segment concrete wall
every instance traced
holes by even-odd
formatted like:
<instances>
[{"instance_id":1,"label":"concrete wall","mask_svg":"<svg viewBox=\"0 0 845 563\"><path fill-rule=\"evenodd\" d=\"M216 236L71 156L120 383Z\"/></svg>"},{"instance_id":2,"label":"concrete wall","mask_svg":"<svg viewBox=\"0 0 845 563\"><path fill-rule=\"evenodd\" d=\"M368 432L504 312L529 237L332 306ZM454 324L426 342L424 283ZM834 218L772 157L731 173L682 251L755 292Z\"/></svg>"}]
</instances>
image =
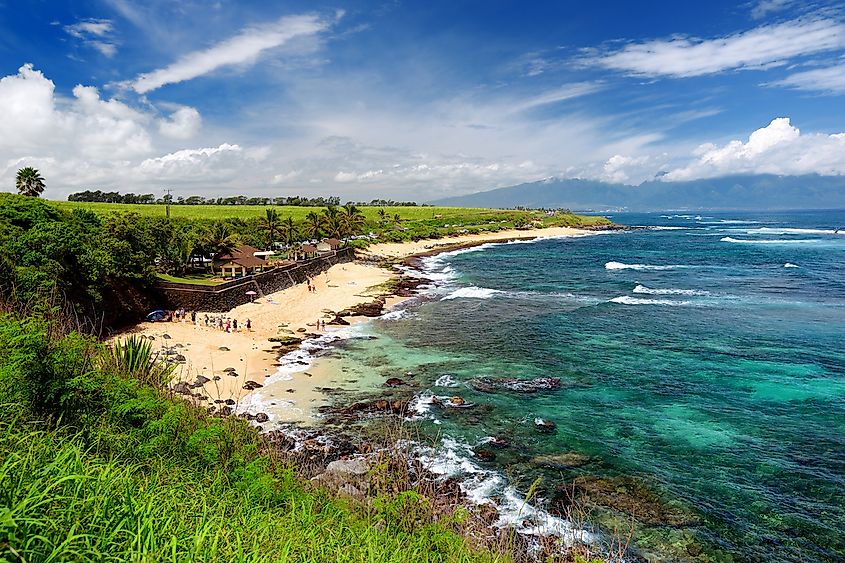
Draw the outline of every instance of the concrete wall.
<instances>
[{"instance_id":1,"label":"concrete wall","mask_svg":"<svg viewBox=\"0 0 845 563\"><path fill-rule=\"evenodd\" d=\"M162 282L157 285L156 292L159 299L159 307L170 310L182 308L199 311L212 312L225 312L250 301L250 296L246 295L246 291L254 291L261 295L267 295L306 281L308 277L315 277L335 264L354 261L354 249L347 248L321 257L234 280L215 286L206 286L194 284L181 284L169 282Z\"/></svg>"}]
</instances>

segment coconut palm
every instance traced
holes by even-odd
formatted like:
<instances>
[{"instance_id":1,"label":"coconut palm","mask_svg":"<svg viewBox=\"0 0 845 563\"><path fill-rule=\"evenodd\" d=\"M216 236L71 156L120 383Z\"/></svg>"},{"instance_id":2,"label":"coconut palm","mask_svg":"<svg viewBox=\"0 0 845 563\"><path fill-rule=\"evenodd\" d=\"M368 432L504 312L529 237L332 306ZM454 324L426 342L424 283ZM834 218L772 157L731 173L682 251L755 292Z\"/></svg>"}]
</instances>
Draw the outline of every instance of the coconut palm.
<instances>
[{"instance_id":1,"label":"coconut palm","mask_svg":"<svg viewBox=\"0 0 845 563\"><path fill-rule=\"evenodd\" d=\"M329 205L323 211L323 225L328 236L340 239L343 235L343 222L340 216L340 213L337 207L333 205Z\"/></svg>"},{"instance_id":2,"label":"coconut palm","mask_svg":"<svg viewBox=\"0 0 845 563\"><path fill-rule=\"evenodd\" d=\"M348 203L343 208L341 215L342 224L346 235L349 236L354 235L360 232L365 224L365 217L355 205Z\"/></svg>"},{"instance_id":3,"label":"coconut palm","mask_svg":"<svg viewBox=\"0 0 845 563\"><path fill-rule=\"evenodd\" d=\"M312 211L306 215L305 222L305 234L313 239L319 239L321 235L321 231L323 226L323 217Z\"/></svg>"},{"instance_id":4,"label":"coconut palm","mask_svg":"<svg viewBox=\"0 0 845 563\"><path fill-rule=\"evenodd\" d=\"M262 219L264 229L267 233L267 249L271 248L274 241L276 232L279 230L279 216L275 209L268 209L265 210L266 216Z\"/></svg>"},{"instance_id":5,"label":"coconut palm","mask_svg":"<svg viewBox=\"0 0 845 563\"><path fill-rule=\"evenodd\" d=\"M203 245L208 252L213 256L217 256L227 254L233 251L236 246L237 242L227 226L224 222L218 221L212 227L206 234L203 241Z\"/></svg>"},{"instance_id":6,"label":"coconut palm","mask_svg":"<svg viewBox=\"0 0 845 563\"><path fill-rule=\"evenodd\" d=\"M45 188L45 183L38 170L31 167L25 167L18 170L16 177L16 187L21 195L33 197L39 197Z\"/></svg>"},{"instance_id":7,"label":"coconut palm","mask_svg":"<svg viewBox=\"0 0 845 563\"><path fill-rule=\"evenodd\" d=\"M286 245L291 246L299 237L299 230L292 217L289 216L282 221L280 227L279 226L280 233Z\"/></svg>"},{"instance_id":8,"label":"coconut palm","mask_svg":"<svg viewBox=\"0 0 845 563\"><path fill-rule=\"evenodd\" d=\"M385 209L381 207L378 211L378 215L380 223L382 223L386 222L387 218L387 214Z\"/></svg>"}]
</instances>

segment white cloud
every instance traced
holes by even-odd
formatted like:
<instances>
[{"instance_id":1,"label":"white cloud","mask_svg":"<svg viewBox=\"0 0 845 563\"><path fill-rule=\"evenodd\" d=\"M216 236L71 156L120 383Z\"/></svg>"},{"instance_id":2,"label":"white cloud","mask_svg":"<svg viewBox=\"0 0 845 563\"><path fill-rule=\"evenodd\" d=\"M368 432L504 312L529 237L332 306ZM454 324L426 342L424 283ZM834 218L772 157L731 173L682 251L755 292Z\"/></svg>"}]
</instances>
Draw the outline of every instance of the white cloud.
<instances>
[{"instance_id":1,"label":"white cloud","mask_svg":"<svg viewBox=\"0 0 845 563\"><path fill-rule=\"evenodd\" d=\"M649 155L637 157L626 156L617 154L608 159L604 164L599 179L607 182L616 183L639 183L644 180L653 177L656 165L653 158Z\"/></svg>"},{"instance_id":2,"label":"white cloud","mask_svg":"<svg viewBox=\"0 0 845 563\"><path fill-rule=\"evenodd\" d=\"M168 119L161 120L159 124L159 130L161 134L167 137L175 139L187 139L192 137L199 131L202 120L200 114L195 108L185 106L177 109L171 115Z\"/></svg>"},{"instance_id":3,"label":"white cloud","mask_svg":"<svg viewBox=\"0 0 845 563\"><path fill-rule=\"evenodd\" d=\"M515 107L515 111L523 111L557 103L583 96L599 91L602 87L601 83L593 82L581 82L565 85L553 90L547 91L518 103Z\"/></svg>"},{"instance_id":4,"label":"white cloud","mask_svg":"<svg viewBox=\"0 0 845 563\"><path fill-rule=\"evenodd\" d=\"M242 168L244 150L241 146L224 143L216 147L193 149L185 149L154 158L145 159L134 170L139 176L147 180L164 181L172 180L205 182L229 179Z\"/></svg>"},{"instance_id":5,"label":"white cloud","mask_svg":"<svg viewBox=\"0 0 845 563\"><path fill-rule=\"evenodd\" d=\"M804 134L791 124L789 117L775 118L769 125L751 133L747 141L733 140L721 146L710 143L699 146L694 159L687 165L670 171L662 179L670 181L722 176L736 174L766 173L784 175L796 175L814 173L825 175L845 175L845 133L831 134L816 133Z\"/></svg>"},{"instance_id":6,"label":"white cloud","mask_svg":"<svg viewBox=\"0 0 845 563\"><path fill-rule=\"evenodd\" d=\"M780 81L773 83L776 85L794 88L800 90L815 91L840 94L845 92L845 62L838 65L805 71L795 73Z\"/></svg>"},{"instance_id":7,"label":"white cloud","mask_svg":"<svg viewBox=\"0 0 845 563\"><path fill-rule=\"evenodd\" d=\"M65 32L77 39L84 45L95 49L105 56L111 58L117 53L117 43L113 37L114 28L112 21L105 19L86 19L64 27Z\"/></svg>"},{"instance_id":8,"label":"white cloud","mask_svg":"<svg viewBox=\"0 0 845 563\"><path fill-rule=\"evenodd\" d=\"M668 39L629 44L619 50L585 58L586 63L641 76L654 77L664 76L675 77L689 77L713 74L732 70L759 69L784 65L793 58L845 48L845 24L831 19L815 18L805 18L776 24L766 25L732 35L710 39L703 39L680 36Z\"/></svg>"},{"instance_id":9,"label":"white cloud","mask_svg":"<svg viewBox=\"0 0 845 563\"><path fill-rule=\"evenodd\" d=\"M314 36L327 29L329 24L314 15L285 16L272 24L247 28L237 35L206 49L189 53L167 67L139 75L130 85L136 92L143 94L157 89L165 85L177 83L203 76L223 67L232 66L246 66L254 64L260 55L271 49L277 48L296 38Z\"/></svg>"},{"instance_id":10,"label":"white cloud","mask_svg":"<svg viewBox=\"0 0 845 563\"><path fill-rule=\"evenodd\" d=\"M770 13L781 11L790 7L796 1L792 0L759 0L753 7L751 11L751 16L755 19L761 19L766 17Z\"/></svg>"}]
</instances>

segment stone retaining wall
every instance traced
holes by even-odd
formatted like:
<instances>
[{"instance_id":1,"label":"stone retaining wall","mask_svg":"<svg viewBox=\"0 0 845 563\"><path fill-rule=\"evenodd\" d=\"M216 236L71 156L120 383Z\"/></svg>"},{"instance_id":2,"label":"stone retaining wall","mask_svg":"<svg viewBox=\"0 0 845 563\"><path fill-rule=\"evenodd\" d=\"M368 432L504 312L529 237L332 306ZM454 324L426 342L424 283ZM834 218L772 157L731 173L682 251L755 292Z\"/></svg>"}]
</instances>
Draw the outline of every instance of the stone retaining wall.
<instances>
[{"instance_id":1,"label":"stone retaining wall","mask_svg":"<svg viewBox=\"0 0 845 563\"><path fill-rule=\"evenodd\" d=\"M335 264L354 261L354 249L347 248L324 256L237 279L215 286L162 282L156 285L156 291L160 307L168 310L183 309L210 312L225 312L250 301L251 297L245 292L254 291L261 295L267 295L306 281L308 277L314 278Z\"/></svg>"}]
</instances>

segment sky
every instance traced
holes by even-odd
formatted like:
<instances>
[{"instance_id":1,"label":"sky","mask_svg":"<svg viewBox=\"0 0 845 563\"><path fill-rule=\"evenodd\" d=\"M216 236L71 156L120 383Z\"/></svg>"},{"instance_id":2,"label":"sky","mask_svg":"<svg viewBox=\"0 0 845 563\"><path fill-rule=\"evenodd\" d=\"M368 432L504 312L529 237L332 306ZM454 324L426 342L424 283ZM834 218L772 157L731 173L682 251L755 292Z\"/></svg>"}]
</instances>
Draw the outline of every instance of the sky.
<instances>
[{"instance_id":1,"label":"sky","mask_svg":"<svg viewBox=\"0 0 845 563\"><path fill-rule=\"evenodd\" d=\"M0 190L13 191L15 171L24 166L38 167L46 181L45 197L59 199L83 189L178 195L339 196L345 200L387 199L424 201L549 178L586 178L634 184L649 180L678 181L736 174L845 174L845 2L806 0L591 2L418 1L126 0L0 0Z\"/></svg>"}]
</instances>

